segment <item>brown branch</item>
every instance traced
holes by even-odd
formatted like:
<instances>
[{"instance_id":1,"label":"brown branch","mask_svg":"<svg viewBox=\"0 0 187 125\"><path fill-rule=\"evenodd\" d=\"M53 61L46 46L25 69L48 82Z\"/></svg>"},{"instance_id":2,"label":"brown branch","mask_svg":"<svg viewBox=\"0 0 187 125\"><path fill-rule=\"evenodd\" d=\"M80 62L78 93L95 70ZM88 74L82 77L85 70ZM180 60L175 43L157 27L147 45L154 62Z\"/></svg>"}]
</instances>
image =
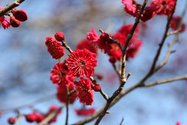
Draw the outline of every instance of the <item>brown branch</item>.
<instances>
[{"instance_id":1,"label":"brown branch","mask_svg":"<svg viewBox=\"0 0 187 125\"><path fill-rule=\"evenodd\" d=\"M20 121L21 122L23 115L19 114L18 119L16 123L13 125L19 125Z\"/></svg>"},{"instance_id":2,"label":"brown branch","mask_svg":"<svg viewBox=\"0 0 187 125\"><path fill-rule=\"evenodd\" d=\"M170 23L173 15L175 11L176 3L177 5L177 0L175 2L175 4L171 14L168 18L168 19L165 31L164 35L160 44L159 45L159 49L158 49L155 57L152 65L150 70L149 75L152 75L155 71L156 62L157 62L160 55L160 53L162 49L164 43L167 36L167 33L170 27Z\"/></svg>"},{"instance_id":3,"label":"brown branch","mask_svg":"<svg viewBox=\"0 0 187 125\"><path fill-rule=\"evenodd\" d=\"M120 78L120 73L119 68L118 70L115 64L116 63L112 63L114 69Z\"/></svg>"},{"instance_id":4,"label":"brown branch","mask_svg":"<svg viewBox=\"0 0 187 125\"><path fill-rule=\"evenodd\" d=\"M118 46L121 50L122 51L123 50L123 46L120 44L122 43L120 43L116 40L113 39L113 37L109 36L109 39L113 41L112 42L118 45ZM102 33L107 33L105 32L101 29L98 30ZM109 35L109 34L108 33L108 35Z\"/></svg>"},{"instance_id":5,"label":"brown branch","mask_svg":"<svg viewBox=\"0 0 187 125\"><path fill-rule=\"evenodd\" d=\"M105 100L108 100L109 98L107 94L101 89L100 91L99 91L102 96L103 96ZM91 80L93 84L97 85L98 84L96 80L91 76L90 79Z\"/></svg>"},{"instance_id":6,"label":"brown branch","mask_svg":"<svg viewBox=\"0 0 187 125\"><path fill-rule=\"evenodd\" d=\"M50 113L43 121L38 124L39 125L48 125L48 122L56 116L57 116L57 114L61 111L64 106L65 108L65 105L62 106L57 110Z\"/></svg>"},{"instance_id":7,"label":"brown branch","mask_svg":"<svg viewBox=\"0 0 187 125\"><path fill-rule=\"evenodd\" d=\"M180 30L182 25L182 21L184 18L186 11L186 10L185 8L182 14L181 19L178 26L177 25L177 30L175 31L179 31L177 32L176 32L175 36L171 44L169 44L168 52L167 53L162 63L155 68L155 73L157 71L164 66L167 62L170 55L173 51L172 52L172 48L177 41L178 41L178 37L179 33ZM187 7L187 1L185 7L186 9Z\"/></svg>"},{"instance_id":8,"label":"brown branch","mask_svg":"<svg viewBox=\"0 0 187 125\"><path fill-rule=\"evenodd\" d=\"M179 33L180 29L177 29L177 30L167 33L167 36L174 34L175 34Z\"/></svg>"},{"instance_id":9,"label":"brown branch","mask_svg":"<svg viewBox=\"0 0 187 125\"><path fill-rule=\"evenodd\" d=\"M122 125L123 121L124 121L124 117L123 117L120 123L120 125Z\"/></svg>"},{"instance_id":10,"label":"brown branch","mask_svg":"<svg viewBox=\"0 0 187 125\"><path fill-rule=\"evenodd\" d=\"M62 42L62 46L64 46L71 54L73 51L71 49L64 40L62 41L60 42Z\"/></svg>"},{"instance_id":11,"label":"brown branch","mask_svg":"<svg viewBox=\"0 0 187 125\"><path fill-rule=\"evenodd\" d=\"M1 10L0 11L0 17L6 14L7 12L20 5L24 0L17 0L7 6Z\"/></svg>"},{"instance_id":12,"label":"brown branch","mask_svg":"<svg viewBox=\"0 0 187 125\"><path fill-rule=\"evenodd\" d=\"M151 82L144 85L141 87L147 87L160 84L166 83L179 80L187 80L187 75L182 75L184 76L179 76L175 77L162 80Z\"/></svg>"},{"instance_id":13,"label":"brown branch","mask_svg":"<svg viewBox=\"0 0 187 125\"><path fill-rule=\"evenodd\" d=\"M66 89L67 98L66 107L66 120L65 125L68 125L68 121L69 113L69 96L70 98L69 92L69 88L67 86Z\"/></svg>"},{"instance_id":14,"label":"brown branch","mask_svg":"<svg viewBox=\"0 0 187 125\"><path fill-rule=\"evenodd\" d=\"M104 109L100 115L95 123L95 125L98 125L99 123L106 113L106 112L110 106L110 105L114 99L115 98L116 98L123 89L124 85L125 85L126 81L131 74L129 73L126 79L125 76L125 72L126 62L125 63L126 56L126 50L129 43L139 22L141 15L146 5L148 0L145 0L142 6L139 14L138 17L137 17L132 29L131 30L130 34L128 34L126 42L124 48L122 50L122 61L121 80L120 79L121 83L118 89L113 93L112 97L107 100L107 104L106 104Z\"/></svg>"}]
</instances>

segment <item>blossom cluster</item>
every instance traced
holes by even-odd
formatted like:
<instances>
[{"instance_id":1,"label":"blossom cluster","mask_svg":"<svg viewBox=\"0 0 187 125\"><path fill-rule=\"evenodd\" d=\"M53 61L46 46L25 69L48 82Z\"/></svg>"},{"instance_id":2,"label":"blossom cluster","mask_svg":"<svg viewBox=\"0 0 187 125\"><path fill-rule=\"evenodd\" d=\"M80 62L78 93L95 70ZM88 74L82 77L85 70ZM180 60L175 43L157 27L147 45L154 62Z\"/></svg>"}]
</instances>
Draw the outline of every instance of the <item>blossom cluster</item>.
<instances>
[{"instance_id":1,"label":"blossom cluster","mask_svg":"<svg viewBox=\"0 0 187 125\"><path fill-rule=\"evenodd\" d=\"M27 12L26 14L25 10L18 10L15 8L14 8L10 11L12 14L13 15L9 14L11 13L5 14L10 17L10 21L9 22L7 18L4 17L6 16L1 16L0 19L0 26L2 25L4 29L11 27L9 26L15 27L19 27L21 23L22 22L26 21L28 19ZM2 8L4 7L0 7L0 10L4 9Z\"/></svg>"},{"instance_id":2,"label":"blossom cluster","mask_svg":"<svg viewBox=\"0 0 187 125\"><path fill-rule=\"evenodd\" d=\"M146 7L141 15L141 19L144 23L145 22L153 17L155 14L160 15L165 15L170 16L174 7L175 3L176 0L156 0L152 1L148 7ZM134 17L137 17L140 11L141 7L141 5L134 0L122 0L122 3L125 5L124 10L129 14Z\"/></svg>"},{"instance_id":3,"label":"blossom cluster","mask_svg":"<svg viewBox=\"0 0 187 125\"><path fill-rule=\"evenodd\" d=\"M93 53L86 49L83 49L79 48L81 49L76 49L75 51L70 53L68 58L63 62L58 62L52 69L51 73L51 78L50 78L53 83L53 84L58 85L57 92L57 96L58 100L62 102L67 103L67 96L68 96L66 91L68 86L69 93L70 92L74 92L70 95L69 99L69 103L72 105L76 98L79 98L80 102L87 105L92 105L93 99L93 93L92 86L95 86L94 85L90 79L91 75L92 77L94 73L94 67L96 67L97 66L96 53ZM57 32L55 35L55 39L51 37L47 37L45 42L49 52L54 59L60 59L65 53L63 47L65 47L64 44L66 44L65 40L64 35L63 33ZM79 77L79 81L75 81L76 76L78 79Z\"/></svg>"},{"instance_id":4,"label":"blossom cluster","mask_svg":"<svg viewBox=\"0 0 187 125\"><path fill-rule=\"evenodd\" d=\"M133 26L132 24L128 24L130 25L126 25L122 26L120 30L114 34L113 34L109 36L108 34L104 33L102 33L100 37L97 34L93 28L91 33L87 33L87 39L91 44L96 45L102 50L103 49L105 53L107 53L110 57L109 61L112 63L114 63L119 60L122 59L122 52L120 48L116 43L112 42L110 37L113 37L114 40L117 40L124 48L126 41L127 37L131 30ZM135 31L134 34L129 43L128 46L126 53L126 59L128 60L130 58L134 58L136 54L137 54L140 49L140 48L142 45L142 41L138 38L139 28L141 26L138 26ZM101 46L102 45L104 46Z\"/></svg>"}]
</instances>

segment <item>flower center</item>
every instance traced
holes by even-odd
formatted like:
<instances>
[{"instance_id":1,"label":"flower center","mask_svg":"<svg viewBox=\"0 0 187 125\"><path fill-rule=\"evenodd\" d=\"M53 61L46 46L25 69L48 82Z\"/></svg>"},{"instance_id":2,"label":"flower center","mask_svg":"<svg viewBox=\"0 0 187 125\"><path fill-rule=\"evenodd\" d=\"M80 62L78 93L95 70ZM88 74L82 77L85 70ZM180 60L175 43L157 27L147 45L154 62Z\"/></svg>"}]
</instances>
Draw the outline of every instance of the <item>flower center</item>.
<instances>
[{"instance_id":1,"label":"flower center","mask_svg":"<svg viewBox=\"0 0 187 125\"><path fill-rule=\"evenodd\" d=\"M79 63L82 67L83 66L85 65L85 62L81 60Z\"/></svg>"},{"instance_id":2,"label":"flower center","mask_svg":"<svg viewBox=\"0 0 187 125\"><path fill-rule=\"evenodd\" d=\"M163 1L162 4L164 6L168 3L165 1Z\"/></svg>"},{"instance_id":3,"label":"flower center","mask_svg":"<svg viewBox=\"0 0 187 125\"><path fill-rule=\"evenodd\" d=\"M60 72L60 76L63 77L66 75L64 72Z\"/></svg>"}]
</instances>

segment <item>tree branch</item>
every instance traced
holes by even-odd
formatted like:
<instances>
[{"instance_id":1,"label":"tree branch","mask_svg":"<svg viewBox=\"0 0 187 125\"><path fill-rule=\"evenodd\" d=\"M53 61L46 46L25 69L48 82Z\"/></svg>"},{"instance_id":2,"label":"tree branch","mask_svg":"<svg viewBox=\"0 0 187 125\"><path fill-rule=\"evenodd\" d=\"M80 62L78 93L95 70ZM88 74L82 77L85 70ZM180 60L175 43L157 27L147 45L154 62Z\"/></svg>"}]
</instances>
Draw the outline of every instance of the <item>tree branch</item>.
<instances>
[{"instance_id":1,"label":"tree branch","mask_svg":"<svg viewBox=\"0 0 187 125\"><path fill-rule=\"evenodd\" d=\"M20 5L24 0L17 0L7 6L1 10L0 11L0 17L6 14L7 12Z\"/></svg>"},{"instance_id":2,"label":"tree branch","mask_svg":"<svg viewBox=\"0 0 187 125\"><path fill-rule=\"evenodd\" d=\"M62 106L57 110L50 113L43 121L38 124L39 125L48 125L48 122L53 118L61 111L64 106L65 108L65 105Z\"/></svg>"},{"instance_id":3,"label":"tree branch","mask_svg":"<svg viewBox=\"0 0 187 125\"><path fill-rule=\"evenodd\" d=\"M67 98L66 107L66 120L65 124L68 125L68 121L69 113L69 95L70 97L69 92L69 88L67 86L66 89Z\"/></svg>"}]
</instances>

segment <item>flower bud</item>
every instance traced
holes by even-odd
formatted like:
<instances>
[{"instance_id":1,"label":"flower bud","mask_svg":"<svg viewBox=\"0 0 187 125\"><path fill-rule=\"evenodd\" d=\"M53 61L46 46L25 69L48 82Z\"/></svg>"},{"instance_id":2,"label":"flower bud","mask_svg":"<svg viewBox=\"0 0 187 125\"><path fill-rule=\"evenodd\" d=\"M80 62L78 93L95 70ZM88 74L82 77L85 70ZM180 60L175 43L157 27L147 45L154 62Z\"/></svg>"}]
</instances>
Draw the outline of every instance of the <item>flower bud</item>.
<instances>
[{"instance_id":1,"label":"flower bud","mask_svg":"<svg viewBox=\"0 0 187 125\"><path fill-rule=\"evenodd\" d=\"M8 119L8 123L13 124L15 123L16 117L11 117Z\"/></svg>"},{"instance_id":2,"label":"flower bud","mask_svg":"<svg viewBox=\"0 0 187 125\"><path fill-rule=\"evenodd\" d=\"M26 21L28 18L27 13L23 10L18 10L14 8L12 11L15 18L20 21Z\"/></svg>"},{"instance_id":3,"label":"flower bud","mask_svg":"<svg viewBox=\"0 0 187 125\"><path fill-rule=\"evenodd\" d=\"M98 84L94 86L94 91L96 91L96 92L101 90L101 86Z\"/></svg>"},{"instance_id":4,"label":"flower bud","mask_svg":"<svg viewBox=\"0 0 187 125\"><path fill-rule=\"evenodd\" d=\"M55 39L59 41L61 41L65 40L64 33L62 32L57 32L55 35Z\"/></svg>"},{"instance_id":5,"label":"flower bud","mask_svg":"<svg viewBox=\"0 0 187 125\"><path fill-rule=\"evenodd\" d=\"M13 16L10 16L10 23L12 27L20 27L18 26L22 23Z\"/></svg>"}]
</instances>

